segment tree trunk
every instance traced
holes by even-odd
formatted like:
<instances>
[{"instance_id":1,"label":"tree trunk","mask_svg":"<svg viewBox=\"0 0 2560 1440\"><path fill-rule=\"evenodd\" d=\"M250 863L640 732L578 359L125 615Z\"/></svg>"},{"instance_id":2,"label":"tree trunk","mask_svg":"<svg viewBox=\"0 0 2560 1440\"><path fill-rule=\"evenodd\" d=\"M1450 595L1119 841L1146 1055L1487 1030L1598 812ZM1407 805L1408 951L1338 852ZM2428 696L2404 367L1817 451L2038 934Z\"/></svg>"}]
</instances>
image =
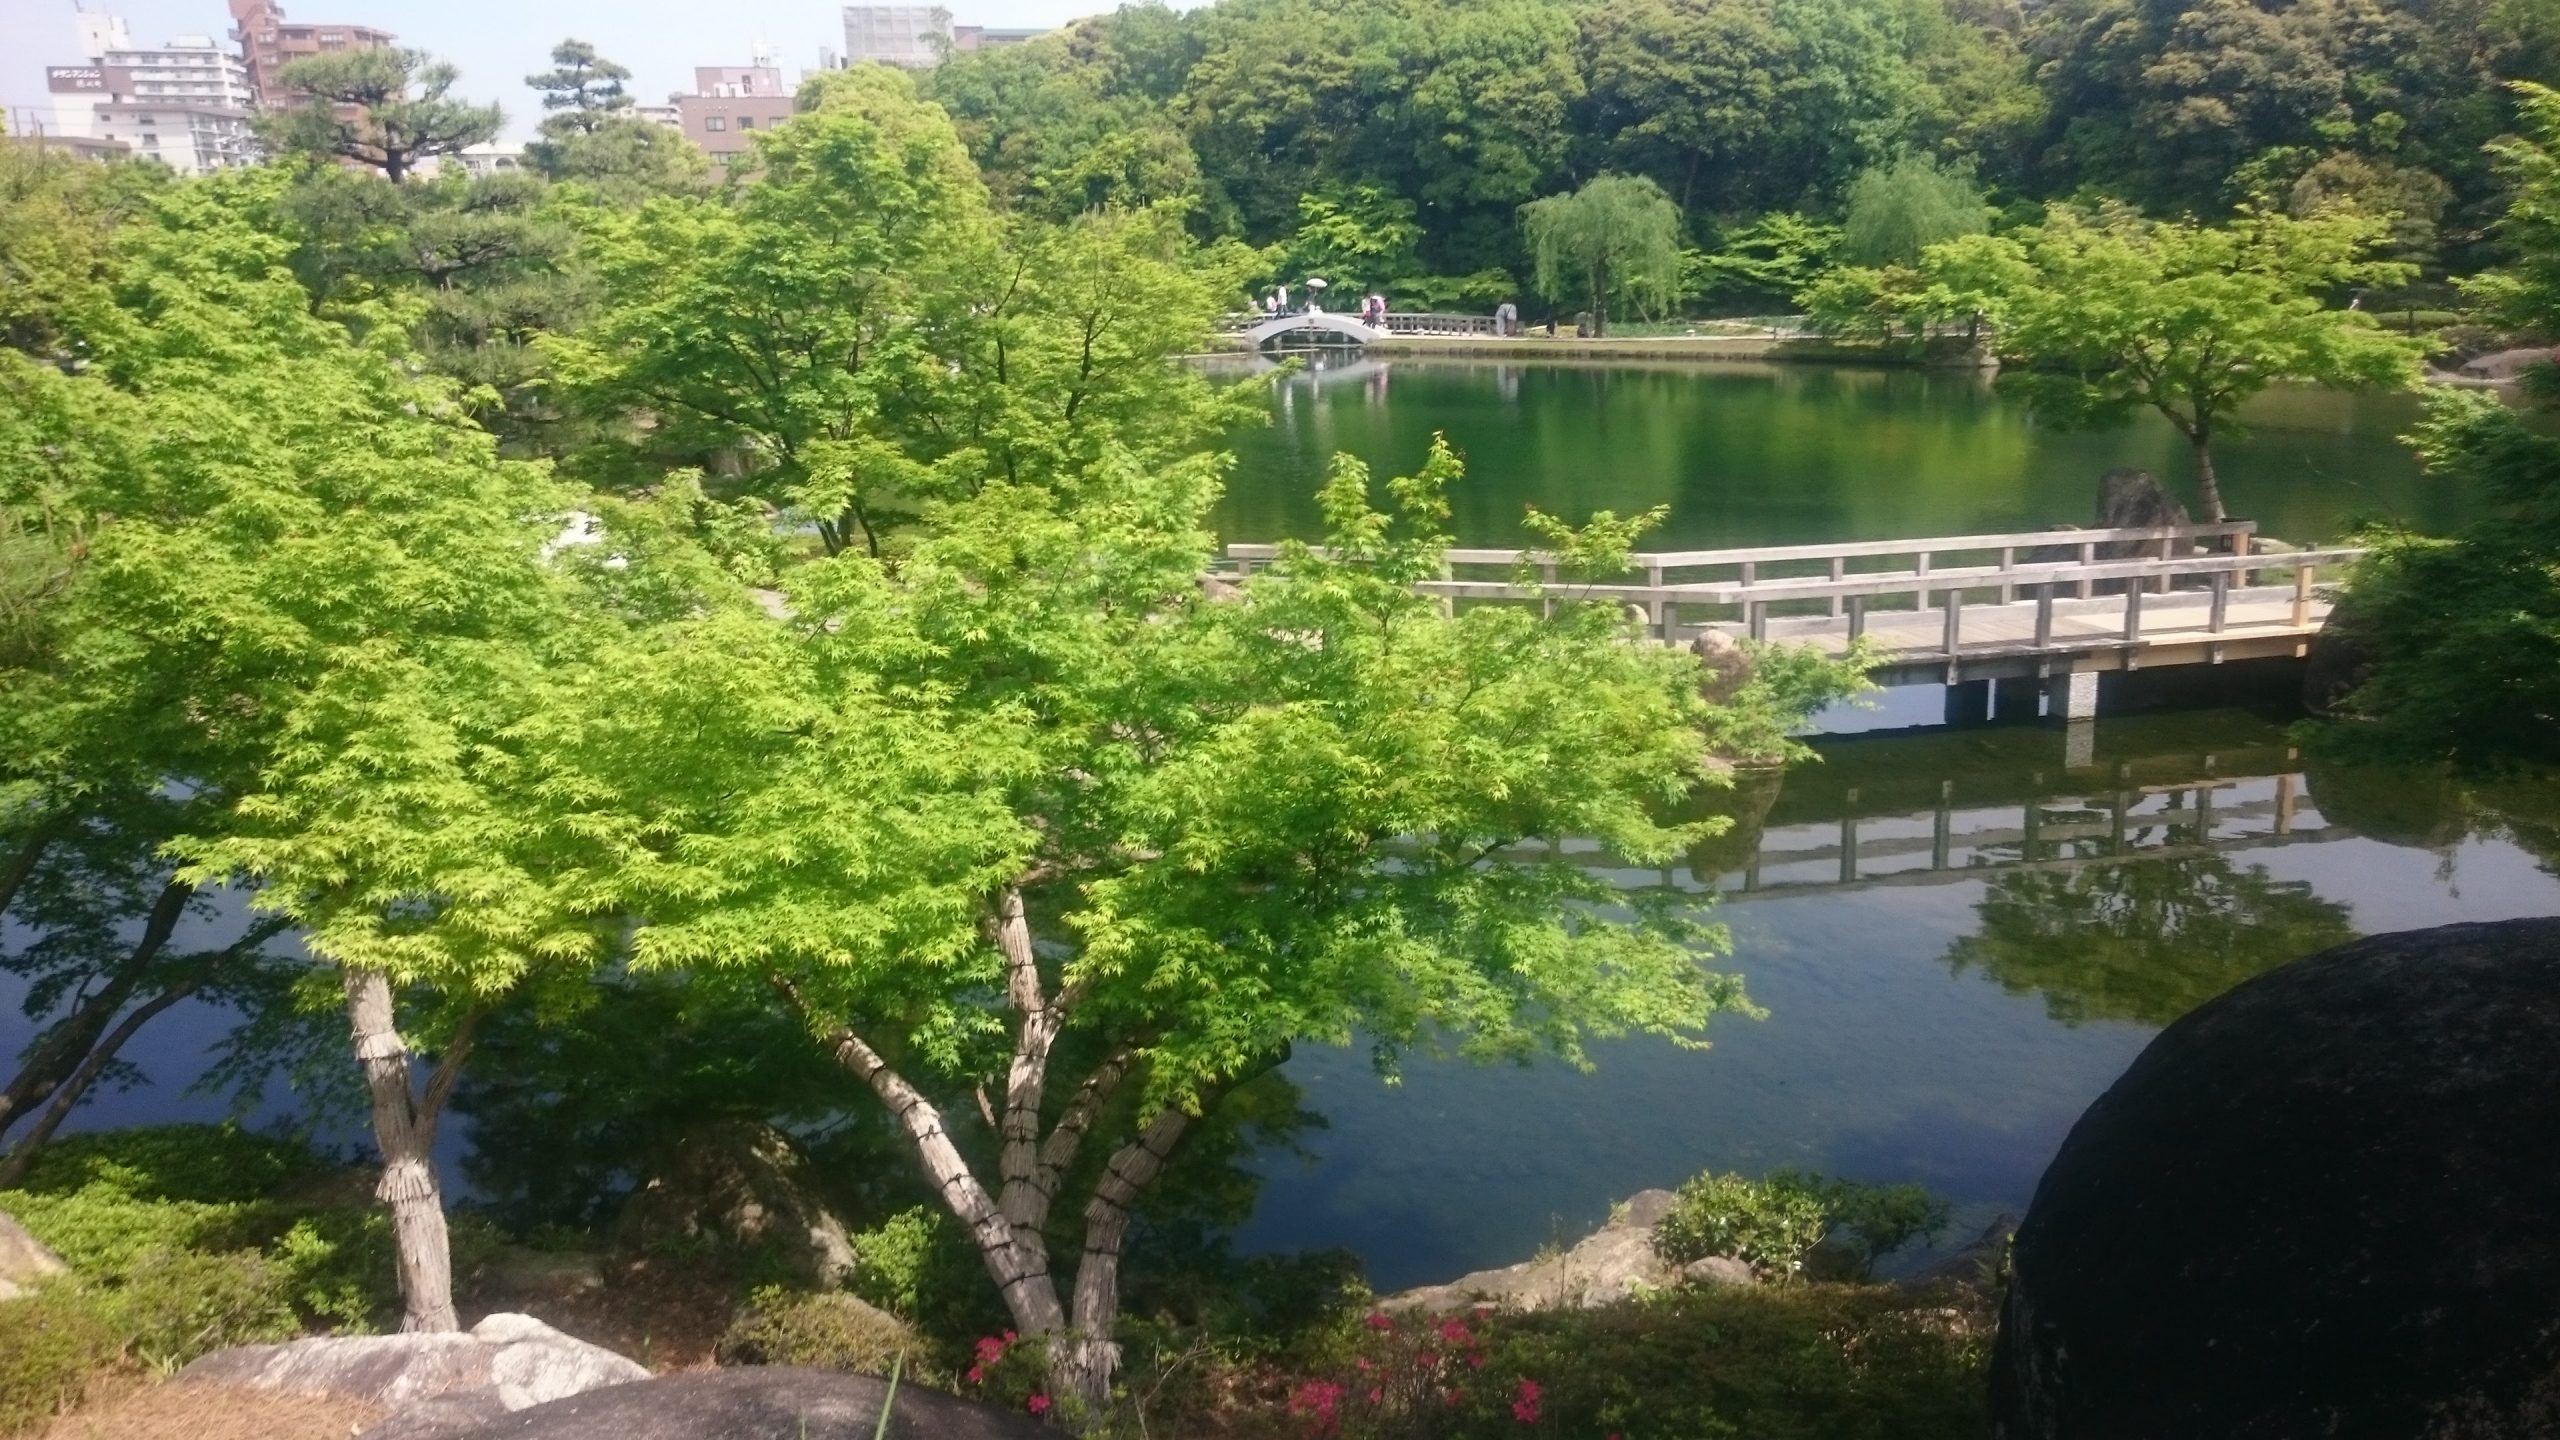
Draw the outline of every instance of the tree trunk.
<instances>
[{"instance_id":1,"label":"tree trunk","mask_svg":"<svg viewBox=\"0 0 2560 1440\"><path fill-rule=\"evenodd\" d=\"M450 1054L423 1102L412 1093L412 1054L396 1029L392 989L386 976L376 969L346 969L341 973L354 1048L367 1083L374 1135L384 1163L377 1194L391 1209L395 1229L397 1273L404 1303L403 1332L448 1332L460 1329L453 1301L449 1239L432 1152L436 1115L459 1054Z\"/></svg>"},{"instance_id":2,"label":"tree trunk","mask_svg":"<svg viewBox=\"0 0 2560 1440\"><path fill-rule=\"evenodd\" d=\"M1177 1107L1162 1111L1139 1139L1113 1154L1086 1210L1087 1232L1074 1288L1071 1331L1051 1353L1051 1382L1059 1393L1078 1400L1077 1414L1100 1415L1109 1404L1110 1387L1121 1356L1114 1335L1119 1311L1119 1270L1134 1204L1159 1173L1193 1118Z\"/></svg>"},{"instance_id":3,"label":"tree trunk","mask_svg":"<svg viewBox=\"0 0 2560 1440\"><path fill-rule=\"evenodd\" d=\"M37 1121L0 1162L0 1190L19 1188L37 1155L86 1094L104 1068L143 1025L179 1001L196 992L211 975L210 962L199 971L132 1010L101 1042L91 1049L78 1066L57 1088Z\"/></svg>"},{"instance_id":4,"label":"tree trunk","mask_svg":"<svg viewBox=\"0 0 2560 1440\"><path fill-rule=\"evenodd\" d=\"M171 881L157 897L136 946L98 991L76 1003L74 1010L30 1051L18 1072L0 1092L0 1133L34 1107L44 1103L76 1070L129 999L173 933L195 891L192 885Z\"/></svg>"},{"instance_id":5,"label":"tree trunk","mask_svg":"<svg viewBox=\"0 0 2560 1440\"><path fill-rule=\"evenodd\" d=\"M5 917L19 890L34 873L46 849L68 824L69 816L58 813L32 825L5 868L0 870L0 917Z\"/></svg>"},{"instance_id":6,"label":"tree trunk","mask_svg":"<svg viewBox=\"0 0 2560 1440\"><path fill-rule=\"evenodd\" d=\"M2220 524L2228 518L2210 448L2210 431L2199 429L2191 436L2199 500L2207 523Z\"/></svg>"}]
</instances>

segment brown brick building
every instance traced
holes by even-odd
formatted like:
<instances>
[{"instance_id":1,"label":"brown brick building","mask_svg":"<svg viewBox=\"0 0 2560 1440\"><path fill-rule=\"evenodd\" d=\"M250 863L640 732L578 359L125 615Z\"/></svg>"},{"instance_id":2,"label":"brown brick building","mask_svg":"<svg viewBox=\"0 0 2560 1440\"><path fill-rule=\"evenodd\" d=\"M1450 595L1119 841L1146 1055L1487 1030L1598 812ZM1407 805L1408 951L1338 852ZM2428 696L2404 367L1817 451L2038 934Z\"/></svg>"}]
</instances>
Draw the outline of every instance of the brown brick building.
<instances>
[{"instance_id":1,"label":"brown brick building","mask_svg":"<svg viewBox=\"0 0 2560 1440\"><path fill-rule=\"evenodd\" d=\"M294 23L286 21L282 7L273 0L228 0L251 85L264 107L290 103L292 96L278 87L274 76L287 63L307 56L344 51L386 47L393 43L393 33L366 26L340 23Z\"/></svg>"},{"instance_id":2,"label":"brown brick building","mask_svg":"<svg viewBox=\"0 0 2560 1440\"><path fill-rule=\"evenodd\" d=\"M770 65L696 67L694 93L671 96L680 117L682 132L709 155L714 166L725 171L751 150L755 131L776 126L795 112L795 97L784 85L780 69Z\"/></svg>"}]
</instances>

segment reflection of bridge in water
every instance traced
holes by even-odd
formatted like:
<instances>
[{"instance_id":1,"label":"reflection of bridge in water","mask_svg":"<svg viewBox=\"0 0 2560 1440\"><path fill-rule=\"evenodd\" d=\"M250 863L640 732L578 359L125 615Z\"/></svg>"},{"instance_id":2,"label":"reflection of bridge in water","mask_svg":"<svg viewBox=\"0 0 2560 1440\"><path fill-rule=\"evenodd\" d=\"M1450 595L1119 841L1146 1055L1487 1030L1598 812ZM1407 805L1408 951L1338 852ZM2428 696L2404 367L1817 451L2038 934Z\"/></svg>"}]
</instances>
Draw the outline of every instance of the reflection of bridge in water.
<instances>
[{"instance_id":1,"label":"reflection of bridge in water","mask_svg":"<svg viewBox=\"0 0 2560 1440\"><path fill-rule=\"evenodd\" d=\"M1730 830L1699 845L1681 862L1658 868L1630 865L1587 840L1513 851L1524 859L1544 852L1609 874L1625 888L1663 887L1741 896L1937 885L2036 871L2063 871L2327 842L2360 833L2323 814L2312 799L2295 750L2278 744L2216 754L2148 757L2069 771L2058 765L2005 778L1977 770L1953 777L1907 766L1905 774L1867 774L1854 784L1829 784L1820 764L1776 775L1745 776L1705 810L1731 819ZM1907 754L1913 740L1876 736L1841 747L1902 747Z\"/></svg>"}]
</instances>

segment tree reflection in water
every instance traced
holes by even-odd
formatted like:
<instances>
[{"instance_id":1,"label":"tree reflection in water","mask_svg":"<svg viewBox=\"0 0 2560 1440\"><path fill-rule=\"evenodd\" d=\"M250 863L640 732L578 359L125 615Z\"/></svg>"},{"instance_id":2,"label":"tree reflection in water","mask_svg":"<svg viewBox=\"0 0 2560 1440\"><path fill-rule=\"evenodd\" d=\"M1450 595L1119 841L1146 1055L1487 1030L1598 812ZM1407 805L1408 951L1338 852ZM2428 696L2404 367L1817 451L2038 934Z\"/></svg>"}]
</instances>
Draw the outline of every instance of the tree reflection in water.
<instances>
[{"instance_id":1,"label":"tree reflection in water","mask_svg":"<svg viewBox=\"0 0 2560 1440\"><path fill-rule=\"evenodd\" d=\"M1952 943L1945 958L1956 974L1975 969L2013 994L2042 992L2049 1015L2068 1026L2107 1020L2162 1026L2245 980L2294 959L2355 938L2347 905L2320 898L2307 883L2275 879L2260 865L2239 866L2220 854L2181 854L2058 870L2016 870L1992 876L1977 907L1981 929Z\"/></svg>"}]
</instances>

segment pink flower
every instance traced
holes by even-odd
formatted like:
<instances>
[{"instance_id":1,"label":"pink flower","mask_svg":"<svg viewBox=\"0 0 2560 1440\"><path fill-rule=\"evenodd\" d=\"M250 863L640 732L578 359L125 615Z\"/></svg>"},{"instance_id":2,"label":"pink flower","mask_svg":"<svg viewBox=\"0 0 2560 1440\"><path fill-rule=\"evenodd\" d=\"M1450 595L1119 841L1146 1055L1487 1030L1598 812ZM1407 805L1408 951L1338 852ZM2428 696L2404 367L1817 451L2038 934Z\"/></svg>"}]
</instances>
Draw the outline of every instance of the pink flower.
<instances>
[{"instance_id":1,"label":"pink flower","mask_svg":"<svg viewBox=\"0 0 2560 1440\"><path fill-rule=\"evenodd\" d=\"M1539 1420L1541 1388L1535 1380L1523 1379L1519 1383L1512 1411L1515 1421L1525 1424Z\"/></svg>"},{"instance_id":2,"label":"pink flower","mask_svg":"<svg viewBox=\"0 0 2560 1440\"><path fill-rule=\"evenodd\" d=\"M1035 1416L1044 1415L1050 1410L1052 1403L1049 1397L1044 1394L1032 1394L1026 1402L1027 1411Z\"/></svg>"},{"instance_id":3,"label":"pink flower","mask_svg":"<svg viewBox=\"0 0 2560 1440\"><path fill-rule=\"evenodd\" d=\"M1393 1319L1382 1312L1374 1312L1365 1317L1364 1323L1370 1328L1379 1331L1389 1331L1393 1329Z\"/></svg>"},{"instance_id":4,"label":"pink flower","mask_svg":"<svg viewBox=\"0 0 2560 1440\"><path fill-rule=\"evenodd\" d=\"M1006 1345L1010 1345L1016 1342L1017 1338L1016 1332L1009 1330L1003 1333L1002 1341Z\"/></svg>"},{"instance_id":5,"label":"pink flower","mask_svg":"<svg viewBox=\"0 0 2560 1440\"><path fill-rule=\"evenodd\" d=\"M1317 1380L1303 1382L1292 1395L1288 1405L1292 1414L1313 1414L1327 1421L1332 1420L1344 1388L1337 1383Z\"/></svg>"},{"instance_id":6,"label":"pink flower","mask_svg":"<svg viewBox=\"0 0 2560 1440\"><path fill-rule=\"evenodd\" d=\"M1482 1352L1474 1352L1467 1355L1467 1362L1471 1368L1482 1368L1486 1362L1486 1355Z\"/></svg>"},{"instance_id":7,"label":"pink flower","mask_svg":"<svg viewBox=\"0 0 2560 1440\"><path fill-rule=\"evenodd\" d=\"M1469 1343L1473 1337L1462 1321L1452 1319L1443 1322L1438 1328L1438 1334L1443 1341L1455 1345L1463 1345Z\"/></svg>"},{"instance_id":8,"label":"pink flower","mask_svg":"<svg viewBox=\"0 0 2560 1440\"><path fill-rule=\"evenodd\" d=\"M1368 1400L1370 1404L1375 1405L1380 1404L1383 1399L1383 1388L1373 1388L1368 1394Z\"/></svg>"},{"instance_id":9,"label":"pink flower","mask_svg":"<svg viewBox=\"0 0 2560 1440\"><path fill-rule=\"evenodd\" d=\"M1363 1357L1357 1359L1355 1363L1358 1369L1364 1372L1371 1370L1374 1364L1368 1359Z\"/></svg>"},{"instance_id":10,"label":"pink flower","mask_svg":"<svg viewBox=\"0 0 2560 1440\"><path fill-rule=\"evenodd\" d=\"M965 1377L968 1383L975 1384L982 1383L984 1378L984 1371L983 1366L973 1365L966 1373Z\"/></svg>"}]
</instances>

